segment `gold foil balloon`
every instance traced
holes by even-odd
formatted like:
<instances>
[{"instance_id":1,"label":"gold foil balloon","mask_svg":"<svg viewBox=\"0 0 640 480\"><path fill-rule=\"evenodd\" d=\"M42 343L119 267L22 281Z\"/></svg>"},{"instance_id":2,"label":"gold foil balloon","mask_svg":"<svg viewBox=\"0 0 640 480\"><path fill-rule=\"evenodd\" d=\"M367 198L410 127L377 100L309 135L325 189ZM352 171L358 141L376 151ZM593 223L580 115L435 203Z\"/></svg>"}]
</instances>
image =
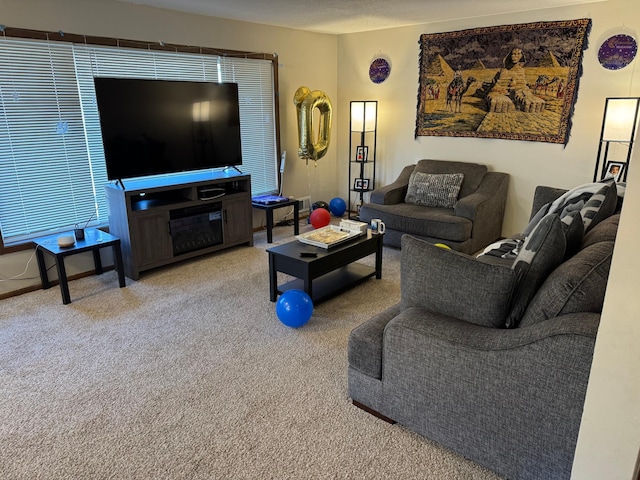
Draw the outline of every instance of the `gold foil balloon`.
<instances>
[{"instance_id":1,"label":"gold foil balloon","mask_svg":"<svg viewBox=\"0 0 640 480\"><path fill-rule=\"evenodd\" d=\"M326 154L330 141L332 106L329 98L324 92L317 90L312 91L308 88L303 86L296 91L293 101L296 106L298 122L298 135L299 141L298 154L301 159L312 160L316 161L321 158ZM318 121L318 133L314 142L313 117L313 113L316 108L319 112Z\"/></svg>"}]
</instances>

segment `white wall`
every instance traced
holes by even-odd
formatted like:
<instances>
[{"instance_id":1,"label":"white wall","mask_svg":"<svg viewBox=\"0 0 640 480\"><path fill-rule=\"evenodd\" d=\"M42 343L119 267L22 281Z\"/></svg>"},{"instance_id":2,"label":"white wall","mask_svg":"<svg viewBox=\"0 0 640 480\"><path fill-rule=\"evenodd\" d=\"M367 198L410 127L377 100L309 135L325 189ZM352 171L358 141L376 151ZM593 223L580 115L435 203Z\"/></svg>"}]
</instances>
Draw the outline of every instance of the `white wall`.
<instances>
[{"instance_id":1,"label":"white wall","mask_svg":"<svg viewBox=\"0 0 640 480\"><path fill-rule=\"evenodd\" d=\"M337 141L333 140L326 155L315 166L313 162L308 165L297 157L298 136L296 111L293 101L294 92L303 85L313 90L323 90L334 103L337 99L337 36L325 35L250 23L229 21L216 18L185 14L109 0L0 0L0 24L12 27L129 39L202 46L226 49L279 54L279 71L281 134L282 149L288 151L284 183L284 194L297 197L310 196L315 200L332 198L336 192L336 163ZM32 250L0 256L0 271L3 278L13 277L23 272L32 253ZM36 261L32 259L22 280L0 282L0 295L39 284ZM91 255L78 255L67 258L69 275L93 269ZM253 224L257 227L265 224L264 211L255 211ZM276 210L276 216L286 213L287 209ZM334 118L334 131L339 129L338 121ZM55 268L50 273L50 278L55 278Z\"/></svg>"}]
</instances>

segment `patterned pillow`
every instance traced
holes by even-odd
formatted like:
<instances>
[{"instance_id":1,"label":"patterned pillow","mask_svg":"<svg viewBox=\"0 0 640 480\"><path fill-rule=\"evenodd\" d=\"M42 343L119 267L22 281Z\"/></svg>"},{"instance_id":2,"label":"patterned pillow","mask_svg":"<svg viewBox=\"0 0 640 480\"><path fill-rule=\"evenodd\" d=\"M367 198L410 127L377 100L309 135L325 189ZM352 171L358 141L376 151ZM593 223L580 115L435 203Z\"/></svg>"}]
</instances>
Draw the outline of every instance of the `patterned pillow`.
<instances>
[{"instance_id":1,"label":"patterned pillow","mask_svg":"<svg viewBox=\"0 0 640 480\"><path fill-rule=\"evenodd\" d=\"M512 267L516 275L517 286L506 323L507 328L512 328L518 325L529 303L540 286L552 270L556 268L563 260L566 247L565 237L559 216L554 214L547 214L538 224L524 242Z\"/></svg>"},{"instance_id":2,"label":"patterned pillow","mask_svg":"<svg viewBox=\"0 0 640 480\"><path fill-rule=\"evenodd\" d=\"M580 212L583 220L585 234L601 221L613 214L617 205L617 191L615 182L609 182L591 196Z\"/></svg>"},{"instance_id":3,"label":"patterned pillow","mask_svg":"<svg viewBox=\"0 0 640 480\"><path fill-rule=\"evenodd\" d=\"M440 207L451 208L456 204L464 176L462 173L450 174L429 174L418 172L413 172L410 176L408 190L405 199L405 203L435 207Z\"/></svg>"},{"instance_id":4,"label":"patterned pillow","mask_svg":"<svg viewBox=\"0 0 640 480\"><path fill-rule=\"evenodd\" d=\"M551 205L551 203L545 203L538 211L530 220L528 224L523 231L522 234L525 237L529 235L537 225L542 218L548 213Z\"/></svg>"}]
</instances>

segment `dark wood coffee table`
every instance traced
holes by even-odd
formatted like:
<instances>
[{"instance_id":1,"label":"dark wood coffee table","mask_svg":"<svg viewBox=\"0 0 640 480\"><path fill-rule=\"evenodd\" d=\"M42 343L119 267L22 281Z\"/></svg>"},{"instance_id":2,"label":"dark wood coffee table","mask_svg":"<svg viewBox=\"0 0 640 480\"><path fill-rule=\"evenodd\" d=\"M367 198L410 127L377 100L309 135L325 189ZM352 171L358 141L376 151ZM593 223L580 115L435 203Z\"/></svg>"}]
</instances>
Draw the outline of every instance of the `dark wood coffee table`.
<instances>
[{"instance_id":1,"label":"dark wood coffee table","mask_svg":"<svg viewBox=\"0 0 640 480\"><path fill-rule=\"evenodd\" d=\"M371 234L369 230L365 235L327 249L306 244L297 240L267 249L269 257L270 291L270 301L275 302L279 294L291 289L299 289L305 291L312 299L314 303L318 303L346 290L374 276L380 280L382 272L382 234ZM360 259L375 253L375 268L355 262ZM278 271L297 278L279 286L277 276ZM315 253L316 257L301 257L302 252Z\"/></svg>"}]
</instances>

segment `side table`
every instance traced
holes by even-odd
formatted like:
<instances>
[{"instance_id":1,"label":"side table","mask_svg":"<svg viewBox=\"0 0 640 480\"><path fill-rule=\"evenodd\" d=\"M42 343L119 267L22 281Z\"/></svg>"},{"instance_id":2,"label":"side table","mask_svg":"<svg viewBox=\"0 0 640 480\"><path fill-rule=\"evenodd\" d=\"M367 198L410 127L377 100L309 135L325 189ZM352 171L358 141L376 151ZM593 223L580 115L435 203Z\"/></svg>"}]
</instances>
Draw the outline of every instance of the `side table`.
<instances>
[{"instance_id":1,"label":"side table","mask_svg":"<svg viewBox=\"0 0 640 480\"><path fill-rule=\"evenodd\" d=\"M57 242L58 237L64 233L42 237L32 240L36 245L36 256L43 290L50 288L44 257L45 252L54 257L56 263L63 304L67 304L71 302L66 271L63 259L68 256L92 250L96 274L103 274L103 269L99 250L104 247L112 247L115 267L118 275L120 289L126 286L125 281L121 249L119 238L97 229L85 229L85 239L77 240L71 247L61 248Z\"/></svg>"},{"instance_id":2,"label":"side table","mask_svg":"<svg viewBox=\"0 0 640 480\"><path fill-rule=\"evenodd\" d=\"M266 214L267 228L267 242L272 244L273 215L273 211L276 209L288 206L294 206L294 234L299 236L299 200L295 199L291 199L286 201L269 204L252 203L252 207L261 210L265 210Z\"/></svg>"}]
</instances>

